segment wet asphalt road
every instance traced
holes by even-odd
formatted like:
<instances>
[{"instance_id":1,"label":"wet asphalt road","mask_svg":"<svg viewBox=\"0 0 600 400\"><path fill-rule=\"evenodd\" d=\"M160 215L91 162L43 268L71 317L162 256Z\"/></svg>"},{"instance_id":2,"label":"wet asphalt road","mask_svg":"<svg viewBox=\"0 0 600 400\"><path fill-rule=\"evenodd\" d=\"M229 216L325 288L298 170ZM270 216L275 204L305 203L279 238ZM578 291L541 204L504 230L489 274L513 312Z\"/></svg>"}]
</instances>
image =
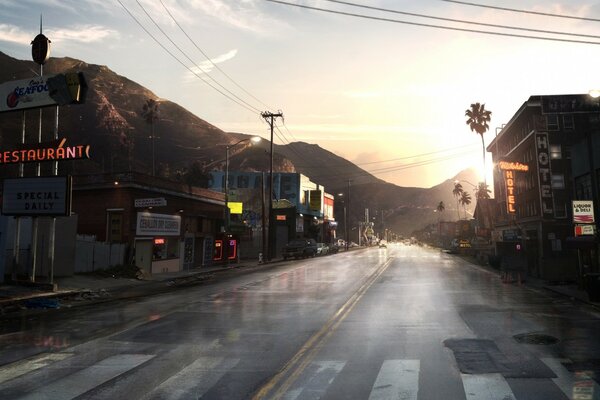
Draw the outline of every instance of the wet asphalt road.
<instances>
[{"instance_id":1,"label":"wet asphalt road","mask_svg":"<svg viewBox=\"0 0 600 400\"><path fill-rule=\"evenodd\" d=\"M0 328L0 399L201 399L482 399L507 400L600 399L600 390L595 379L600 376L600 313L590 307L542 290L501 283L497 275L437 250L400 244L287 263L273 268L150 297L49 312L37 316L4 322Z\"/></svg>"}]
</instances>

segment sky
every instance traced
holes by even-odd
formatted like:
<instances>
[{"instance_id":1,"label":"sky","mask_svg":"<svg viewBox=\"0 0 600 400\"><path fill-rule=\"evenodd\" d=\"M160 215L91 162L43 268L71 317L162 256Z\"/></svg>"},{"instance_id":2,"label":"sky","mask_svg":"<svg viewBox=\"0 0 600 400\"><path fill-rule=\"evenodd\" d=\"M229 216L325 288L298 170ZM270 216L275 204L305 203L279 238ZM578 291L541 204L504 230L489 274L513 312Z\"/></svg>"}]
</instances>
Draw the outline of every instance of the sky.
<instances>
[{"instance_id":1,"label":"sky","mask_svg":"<svg viewBox=\"0 0 600 400\"><path fill-rule=\"evenodd\" d=\"M456 175L460 170L474 166L483 175L481 138L466 125L465 110L476 101L492 111L490 129L484 136L486 145L531 95L584 93L600 87L600 22L561 18L472 6L441 0L350 0L351 3L429 16L532 29L582 34L590 36L569 36L451 22L355 7L324 0L282 0L295 4L375 17L381 19L366 19L257 0L0 0L0 51L19 59L31 59L30 42L39 31L39 18L43 15L45 35L52 41L52 57L70 57L105 66L153 91L157 96L177 103L222 130L269 137L269 129L259 112L281 110L285 118L274 143L301 141L315 144L349 160L389 182L404 186L430 187ZM473 3L554 14L600 19L600 1L472 0ZM385 21L381 18L414 23L593 42L598 44L562 42L473 33ZM491 183L491 154L487 154L487 176Z\"/></svg>"}]
</instances>

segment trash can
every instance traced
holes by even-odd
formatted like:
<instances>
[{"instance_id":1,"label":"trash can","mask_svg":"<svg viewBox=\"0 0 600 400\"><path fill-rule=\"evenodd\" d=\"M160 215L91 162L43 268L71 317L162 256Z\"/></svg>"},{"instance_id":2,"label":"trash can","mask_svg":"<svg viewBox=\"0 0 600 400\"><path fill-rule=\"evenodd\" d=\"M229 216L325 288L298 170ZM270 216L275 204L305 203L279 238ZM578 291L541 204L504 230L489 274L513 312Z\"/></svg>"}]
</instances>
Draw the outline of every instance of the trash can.
<instances>
[{"instance_id":1,"label":"trash can","mask_svg":"<svg viewBox=\"0 0 600 400\"><path fill-rule=\"evenodd\" d=\"M584 287L588 295L590 301L595 302L600 302L600 273L589 273L584 275Z\"/></svg>"}]
</instances>

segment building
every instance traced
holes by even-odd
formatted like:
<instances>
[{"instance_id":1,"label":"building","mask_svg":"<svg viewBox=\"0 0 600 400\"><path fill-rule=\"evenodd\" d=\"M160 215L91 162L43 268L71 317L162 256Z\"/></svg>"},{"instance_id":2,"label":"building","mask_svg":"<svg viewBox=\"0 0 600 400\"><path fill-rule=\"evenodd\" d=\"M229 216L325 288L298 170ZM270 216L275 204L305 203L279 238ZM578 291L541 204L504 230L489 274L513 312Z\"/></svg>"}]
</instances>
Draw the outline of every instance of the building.
<instances>
[{"instance_id":1,"label":"building","mask_svg":"<svg viewBox=\"0 0 600 400\"><path fill-rule=\"evenodd\" d=\"M566 245L573 234L572 211L571 203L575 189L572 167L572 152L575 145L583 140L591 132L597 129L599 104L587 95L560 95L556 96L531 96L518 110L487 147L492 154L494 165L494 193L500 208L492 235L496 254L513 258L518 257L525 260L528 274L550 280L576 280L578 276L577 254Z\"/></svg>"},{"instance_id":2,"label":"building","mask_svg":"<svg viewBox=\"0 0 600 400\"><path fill-rule=\"evenodd\" d=\"M332 242L335 238L335 231L337 224L333 216L333 196L325 192L323 187L313 182L307 177L298 173L273 173L273 206L275 217L275 223L274 230L275 234L274 257L278 257L283 246L290 240L297 237L308 237L313 238L319 242ZM232 216L232 228L236 229L236 221L239 232L245 232L240 243L241 251L245 254L258 254L262 248L263 200L266 216L268 212L268 174L257 172L251 172L229 171L228 175L229 203L242 202L242 210L239 218ZM212 171L209 188L216 191L224 191L225 172L221 171ZM262 196L263 180L265 196Z\"/></svg>"},{"instance_id":3,"label":"building","mask_svg":"<svg viewBox=\"0 0 600 400\"><path fill-rule=\"evenodd\" d=\"M98 242L117 243L126 243L130 249L130 259L139 267L148 273L169 272L209 265L213 262L216 246L219 242L225 207L224 194L210 190L164 180L156 177L134 173L79 176L73 177L73 198L72 209L78 218L77 234L93 236Z\"/></svg>"}]
</instances>

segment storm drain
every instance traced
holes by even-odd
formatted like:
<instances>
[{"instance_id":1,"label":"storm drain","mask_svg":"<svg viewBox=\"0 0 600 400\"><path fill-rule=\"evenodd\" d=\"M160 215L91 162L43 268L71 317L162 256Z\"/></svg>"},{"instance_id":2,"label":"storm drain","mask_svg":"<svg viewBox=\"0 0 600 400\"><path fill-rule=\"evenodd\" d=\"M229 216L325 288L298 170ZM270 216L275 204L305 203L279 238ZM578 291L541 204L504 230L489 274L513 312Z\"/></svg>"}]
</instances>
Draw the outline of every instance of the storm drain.
<instances>
[{"instance_id":1,"label":"storm drain","mask_svg":"<svg viewBox=\"0 0 600 400\"><path fill-rule=\"evenodd\" d=\"M543 345L552 345L557 343L560 341L557 338L549 335L538 333L526 333L524 334L519 334L513 336L516 341L520 343L526 344Z\"/></svg>"}]
</instances>

